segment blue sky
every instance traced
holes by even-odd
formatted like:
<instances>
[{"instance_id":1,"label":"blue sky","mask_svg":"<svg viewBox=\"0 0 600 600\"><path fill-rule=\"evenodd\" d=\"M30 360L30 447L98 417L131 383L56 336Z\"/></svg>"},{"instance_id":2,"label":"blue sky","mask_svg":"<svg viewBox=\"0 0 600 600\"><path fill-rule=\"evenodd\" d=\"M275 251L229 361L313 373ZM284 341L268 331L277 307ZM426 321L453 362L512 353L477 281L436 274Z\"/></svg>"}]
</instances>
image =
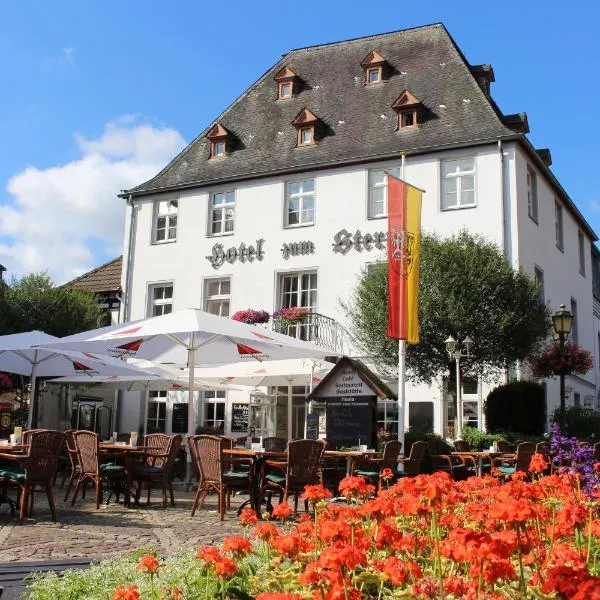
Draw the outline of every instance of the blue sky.
<instances>
[{"instance_id":1,"label":"blue sky","mask_svg":"<svg viewBox=\"0 0 600 600\"><path fill-rule=\"evenodd\" d=\"M497 77L491 92L504 113L527 111L534 146L551 148L554 172L596 231L600 232L600 195L598 191L596 143L600 130L595 112L600 96L597 68L600 57L597 27L600 11L598 2L473 2L467 1L418 3L380 2L369 5L339 1L269 2L78 2L72 1L0 2L0 76L3 83L0 98L0 260L13 274L46 269L60 282L103 262L120 252L123 204L115 194L151 176L289 49L443 21L471 63L492 63Z\"/></svg>"}]
</instances>

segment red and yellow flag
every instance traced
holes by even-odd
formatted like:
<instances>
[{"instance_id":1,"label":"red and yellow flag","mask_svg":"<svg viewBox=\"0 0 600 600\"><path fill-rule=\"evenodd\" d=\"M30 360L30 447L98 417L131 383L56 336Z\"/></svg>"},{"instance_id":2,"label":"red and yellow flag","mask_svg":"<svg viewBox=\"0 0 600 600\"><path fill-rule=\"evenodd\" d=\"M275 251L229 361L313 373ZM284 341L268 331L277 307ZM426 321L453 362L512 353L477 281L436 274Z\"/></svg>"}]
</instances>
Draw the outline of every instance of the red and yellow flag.
<instances>
[{"instance_id":1,"label":"red and yellow flag","mask_svg":"<svg viewBox=\"0 0 600 600\"><path fill-rule=\"evenodd\" d=\"M388 251L388 337L404 340L412 344L417 344L419 340L418 305L419 287L419 273L421 234L420 228L422 196L422 191L388 174L387 179L388 214L388 233L387 237Z\"/></svg>"}]
</instances>

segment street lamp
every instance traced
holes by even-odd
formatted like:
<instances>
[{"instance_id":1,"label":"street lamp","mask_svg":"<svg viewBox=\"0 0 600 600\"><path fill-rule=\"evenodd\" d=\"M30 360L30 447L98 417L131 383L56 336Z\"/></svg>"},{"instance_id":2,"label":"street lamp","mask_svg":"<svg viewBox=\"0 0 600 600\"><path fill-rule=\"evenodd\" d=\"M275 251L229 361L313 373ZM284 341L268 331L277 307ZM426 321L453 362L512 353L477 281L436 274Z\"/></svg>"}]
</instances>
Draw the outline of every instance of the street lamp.
<instances>
[{"instance_id":1,"label":"street lamp","mask_svg":"<svg viewBox=\"0 0 600 600\"><path fill-rule=\"evenodd\" d=\"M467 335L460 345L455 338L450 335L445 341L446 349L450 358L455 360L456 364L456 388L457 420L457 428L456 439L461 439L463 427L463 411L462 400L461 379L460 362L461 358L465 358L470 357L473 340Z\"/></svg>"},{"instance_id":2,"label":"street lamp","mask_svg":"<svg viewBox=\"0 0 600 600\"><path fill-rule=\"evenodd\" d=\"M561 304L559 310L552 315L552 322L554 330L558 337L561 356L562 357L564 350L565 342L571 330L573 322L573 316L571 312L566 309L564 304ZM563 368L560 373L560 398L561 424L564 420L565 402L565 373Z\"/></svg>"}]
</instances>

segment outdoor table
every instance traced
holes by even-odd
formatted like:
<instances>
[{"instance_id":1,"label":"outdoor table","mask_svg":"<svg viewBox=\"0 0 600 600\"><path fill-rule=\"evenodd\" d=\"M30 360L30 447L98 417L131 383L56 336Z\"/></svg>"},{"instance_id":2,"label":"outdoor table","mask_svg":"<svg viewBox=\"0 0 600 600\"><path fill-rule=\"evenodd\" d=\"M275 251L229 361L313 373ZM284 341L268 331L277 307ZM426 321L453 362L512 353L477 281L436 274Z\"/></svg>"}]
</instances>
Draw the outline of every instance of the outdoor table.
<instances>
[{"instance_id":1,"label":"outdoor table","mask_svg":"<svg viewBox=\"0 0 600 600\"><path fill-rule=\"evenodd\" d=\"M326 450L323 454L327 457L338 458L342 458L346 459L347 468L346 469L346 475L351 476L354 470L354 465L358 458L380 458L382 454L374 451L368 452L356 451Z\"/></svg>"},{"instance_id":2,"label":"outdoor table","mask_svg":"<svg viewBox=\"0 0 600 600\"><path fill-rule=\"evenodd\" d=\"M100 454L113 456L122 457L125 464L126 477L124 490L114 490L115 492L119 491L123 491L124 495L124 506L130 506L130 500L132 495L134 463L135 458L144 454L145 446L132 446L128 444L122 444L111 442L101 442L99 445Z\"/></svg>"},{"instance_id":3,"label":"outdoor table","mask_svg":"<svg viewBox=\"0 0 600 600\"><path fill-rule=\"evenodd\" d=\"M230 450L227 449L222 452L233 457L246 458L252 458L252 491L250 500L244 502L238 510L238 514L249 504L255 510L257 514L260 514L260 475L262 463L268 459L280 459L287 460L287 453L283 452L256 450L244 448L234 448Z\"/></svg>"},{"instance_id":4,"label":"outdoor table","mask_svg":"<svg viewBox=\"0 0 600 600\"><path fill-rule=\"evenodd\" d=\"M450 454L455 456L464 457L471 457L477 460L477 474L480 478L483 474L483 459L488 458L492 461L496 458L506 456L514 456L514 453L508 453L485 451L473 451L459 452L455 451Z\"/></svg>"},{"instance_id":5,"label":"outdoor table","mask_svg":"<svg viewBox=\"0 0 600 600\"><path fill-rule=\"evenodd\" d=\"M21 462L27 455L26 451L26 446L7 446L6 449L2 447L2 452L0 452L0 460L4 460L14 462ZM17 504L14 500L10 499L8 495L8 483L4 483L0 488L0 504L7 503L11 510L11 514L14 515Z\"/></svg>"}]
</instances>

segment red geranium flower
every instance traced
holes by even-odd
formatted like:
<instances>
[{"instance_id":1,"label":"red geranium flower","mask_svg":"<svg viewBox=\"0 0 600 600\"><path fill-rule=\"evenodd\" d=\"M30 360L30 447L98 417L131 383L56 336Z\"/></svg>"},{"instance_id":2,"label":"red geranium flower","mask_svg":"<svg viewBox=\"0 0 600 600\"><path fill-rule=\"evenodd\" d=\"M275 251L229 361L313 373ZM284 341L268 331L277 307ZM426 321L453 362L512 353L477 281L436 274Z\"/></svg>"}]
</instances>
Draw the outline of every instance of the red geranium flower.
<instances>
[{"instance_id":1,"label":"red geranium flower","mask_svg":"<svg viewBox=\"0 0 600 600\"><path fill-rule=\"evenodd\" d=\"M302 498L314 504L318 502L332 497L332 493L327 489L321 485L307 485L303 494L302 493Z\"/></svg>"},{"instance_id":2,"label":"red geranium flower","mask_svg":"<svg viewBox=\"0 0 600 600\"><path fill-rule=\"evenodd\" d=\"M532 473L542 473L549 467L543 455L537 452L532 455L528 469Z\"/></svg>"},{"instance_id":3,"label":"red geranium flower","mask_svg":"<svg viewBox=\"0 0 600 600\"><path fill-rule=\"evenodd\" d=\"M225 538L222 545L222 552L229 552L235 555L242 555L248 553L252 551L252 545L249 539L245 537L241 536L230 536Z\"/></svg>"},{"instance_id":4,"label":"red geranium flower","mask_svg":"<svg viewBox=\"0 0 600 600\"><path fill-rule=\"evenodd\" d=\"M281 502L272 510L272 516L279 519L284 520L292 514L292 510L287 502Z\"/></svg>"},{"instance_id":5,"label":"red geranium flower","mask_svg":"<svg viewBox=\"0 0 600 600\"><path fill-rule=\"evenodd\" d=\"M248 526L257 524L258 520L256 513L253 508L245 507L241 512L239 517L241 522L245 525Z\"/></svg>"},{"instance_id":6,"label":"red geranium flower","mask_svg":"<svg viewBox=\"0 0 600 600\"><path fill-rule=\"evenodd\" d=\"M144 555L140 560L139 564L135 567L138 571L150 574L156 573L159 567L159 563L155 555Z\"/></svg>"},{"instance_id":7,"label":"red geranium flower","mask_svg":"<svg viewBox=\"0 0 600 600\"><path fill-rule=\"evenodd\" d=\"M112 600L140 600L141 597L138 591L138 586L134 585L127 587L120 585L115 591L112 596Z\"/></svg>"}]
</instances>

